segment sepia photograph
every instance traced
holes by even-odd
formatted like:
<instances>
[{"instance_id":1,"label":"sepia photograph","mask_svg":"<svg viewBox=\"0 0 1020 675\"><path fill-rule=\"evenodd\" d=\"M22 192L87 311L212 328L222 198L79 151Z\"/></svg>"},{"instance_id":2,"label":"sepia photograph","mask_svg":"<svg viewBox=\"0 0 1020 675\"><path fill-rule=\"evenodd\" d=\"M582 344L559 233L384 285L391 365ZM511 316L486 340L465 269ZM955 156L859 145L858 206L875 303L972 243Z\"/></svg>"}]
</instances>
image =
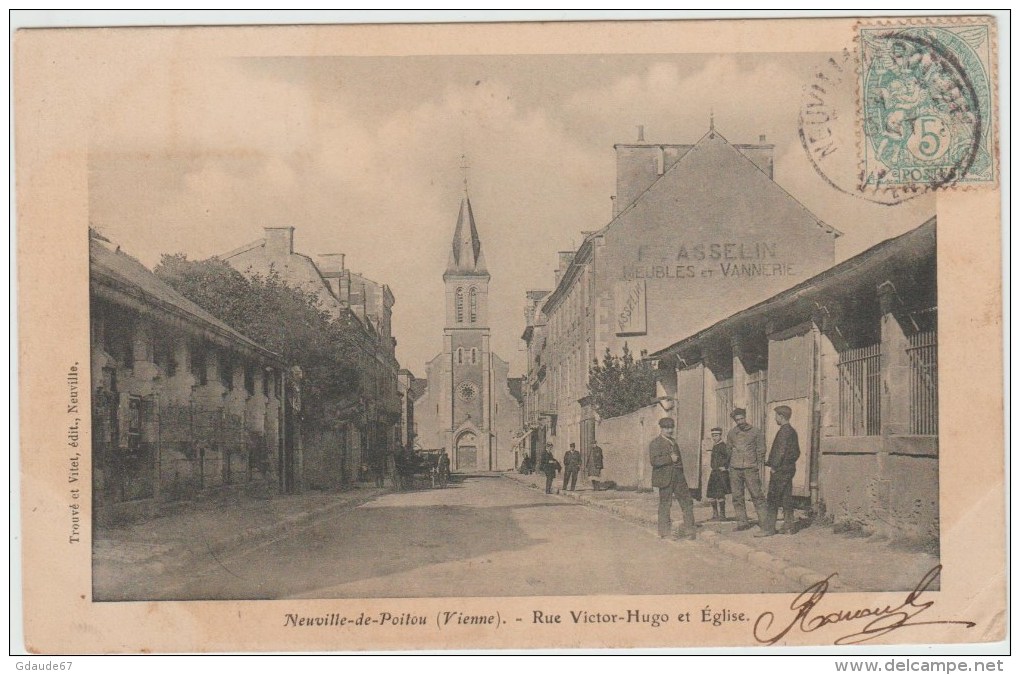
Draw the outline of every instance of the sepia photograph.
<instances>
[{"instance_id":1,"label":"sepia photograph","mask_svg":"<svg viewBox=\"0 0 1020 675\"><path fill-rule=\"evenodd\" d=\"M47 364L70 421L50 425L69 456L56 470L71 495L71 521L57 515L58 545L78 551L73 587L85 613L157 610L164 625L201 624L236 606L281 638L271 648L331 647L328 633L354 635L345 647L843 644L990 640L1003 628L1001 388L967 399L964 322L984 311L984 336L1001 330L1001 310L967 304L980 282L963 276L967 213L983 240L997 242L999 193L996 22L987 16L887 20L619 24L162 28L19 32L15 83L47 68L47 45L85 54L79 67L96 74L78 120L71 216L47 234L73 278L75 302L88 301L66 348L20 343ZM154 643L164 650L264 649L217 632ZM991 542L988 585L976 589L959 556L978 541ZM98 640L100 651L138 651L147 639L127 621ZM45 256L44 238L30 243L22 225L22 294ZM961 425L971 406L999 401L987 427ZM21 320L51 327L57 318L28 299ZM968 482L954 468L968 453L989 480ZM15 108L20 119L47 92L37 82ZM960 517L982 504L989 510L969 536ZM953 599L988 597L987 609ZM33 146L28 162L53 162ZM52 185L22 195L38 201Z\"/></svg>"}]
</instances>

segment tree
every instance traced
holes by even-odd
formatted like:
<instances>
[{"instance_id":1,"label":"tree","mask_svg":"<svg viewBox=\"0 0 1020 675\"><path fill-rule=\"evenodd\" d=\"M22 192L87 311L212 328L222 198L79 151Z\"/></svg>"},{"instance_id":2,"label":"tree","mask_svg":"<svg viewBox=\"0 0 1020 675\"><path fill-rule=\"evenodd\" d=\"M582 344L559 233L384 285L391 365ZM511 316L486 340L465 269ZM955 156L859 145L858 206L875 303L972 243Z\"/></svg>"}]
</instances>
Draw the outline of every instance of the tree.
<instances>
[{"instance_id":1,"label":"tree","mask_svg":"<svg viewBox=\"0 0 1020 675\"><path fill-rule=\"evenodd\" d=\"M656 381L655 372L648 362L642 359L635 361L627 343L624 343L621 356L613 355L607 346L601 363L594 359L589 371L589 391L596 411L602 419L627 414L655 402Z\"/></svg>"},{"instance_id":2,"label":"tree","mask_svg":"<svg viewBox=\"0 0 1020 675\"><path fill-rule=\"evenodd\" d=\"M302 389L303 418L312 424L327 425L334 421L332 412L348 407L362 395L355 348L349 327L322 309L318 295L289 285L273 269L267 276L255 275L250 279L217 258L190 262L184 254L163 255L154 273L183 296L194 302L246 337L281 356L286 364L300 366L303 372Z\"/></svg>"}]
</instances>

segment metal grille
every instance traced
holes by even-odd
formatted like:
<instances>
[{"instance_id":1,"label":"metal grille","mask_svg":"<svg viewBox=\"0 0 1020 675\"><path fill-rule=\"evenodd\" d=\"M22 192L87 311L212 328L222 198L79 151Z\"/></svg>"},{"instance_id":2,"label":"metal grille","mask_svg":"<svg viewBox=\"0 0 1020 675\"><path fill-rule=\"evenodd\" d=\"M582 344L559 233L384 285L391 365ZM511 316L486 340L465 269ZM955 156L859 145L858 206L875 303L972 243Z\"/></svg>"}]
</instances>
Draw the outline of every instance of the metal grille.
<instances>
[{"instance_id":1,"label":"metal grille","mask_svg":"<svg viewBox=\"0 0 1020 675\"><path fill-rule=\"evenodd\" d=\"M880 399L881 385L881 356L880 345L875 344L841 352L839 356L839 428L841 436L862 436L879 435L881 431Z\"/></svg>"},{"instance_id":2,"label":"metal grille","mask_svg":"<svg viewBox=\"0 0 1020 675\"><path fill-rule=\"evenodd\" d=\"M910 366L909 406L910 410L910 433L920 435L938 435L938 376L937 331L933 329L919 332L909 336L909 346L907 350Z\"/></svg>"},{"instance_id":3,"label":"metal grille","mask_svg":"<svg viewBox=\"0 0 1020 675\"><path fill-rule=\"evenodd\" d=\"M716 386L716 425L723 429L728 429L730 425L729 416L733 408L733 381L731 378L719 381Z\"/></svg>"},{"instance_id":4,"label":"metal grille","mask_svg":"<svg viewBox=\"0 0 1020 675\"><path fill-rule=\"evenodd\" d=\"M765 429L767 386L767 371L763 370L749 374L747 382L748 404L748 422L760 430Z\"/></svg>"}]
</instances>

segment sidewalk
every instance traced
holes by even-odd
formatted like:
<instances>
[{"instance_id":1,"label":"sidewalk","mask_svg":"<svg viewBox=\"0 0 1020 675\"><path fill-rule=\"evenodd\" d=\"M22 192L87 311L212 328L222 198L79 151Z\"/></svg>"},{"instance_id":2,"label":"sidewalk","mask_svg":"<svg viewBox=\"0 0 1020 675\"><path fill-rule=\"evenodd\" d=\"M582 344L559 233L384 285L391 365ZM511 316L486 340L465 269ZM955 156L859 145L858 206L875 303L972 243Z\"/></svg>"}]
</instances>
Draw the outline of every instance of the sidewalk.
<instances>
[{"instance_id":1,"label":"sidewalk","mask_svg":"<svg viewBox=\"0 0 1020 675\"><path fill-rule=\"evenodd\" d=\"M134 581L212 559L218 555L247 542L270 538L296 526L336 511L366 502L390 490L363 485L344 490L307 492L293 495L261 494L243 490L215 493L194 501L165 505L169 510L160 516L143 522L99 529L93 535L93 587L96 597L109 597L127 590Z\"/></svg>"},{"instance_id":2,"label":"sidewalk","mask_svg":"<svg viewBox=\"0 0 1020 675\"><path fill-rule=\"evenodd\" d=\"M830 589L836 591L912 591L926 573L939 563L938 558L926 552L899 549L885 540L834 533L831 526L801 522L795 536L781 535L765 538L754 538L757 528L737 533L735 520L711 523L711 505L706 500L695 503L695 520L699 524L698 543L712 546L727 554L781 574L809 586L835 572L837 576L830 581ZM658 493L626 490L593 491L587 480L579 478L576 492L562 492L553 498L576 500L591 507L605 510L619 517L656 531L658 504ZM515 472L503 474L506 478L544 492L545 476L540 474L522 475ZM679 508L674 504L674 532L681 527ZM562 476L558 474L553 487L560 488ZM749 513L754 513L754 506L748 504Z\"/></svg>"}]
</instances>

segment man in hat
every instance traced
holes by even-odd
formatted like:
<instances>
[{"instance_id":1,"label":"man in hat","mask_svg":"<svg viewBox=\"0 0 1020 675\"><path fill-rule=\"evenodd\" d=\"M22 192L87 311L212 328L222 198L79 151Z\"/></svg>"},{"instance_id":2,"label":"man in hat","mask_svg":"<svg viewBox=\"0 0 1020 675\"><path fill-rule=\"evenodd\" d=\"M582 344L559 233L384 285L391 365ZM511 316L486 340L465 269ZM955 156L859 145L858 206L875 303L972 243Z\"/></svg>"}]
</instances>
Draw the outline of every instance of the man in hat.
<instances>
[{"instance_id":1,"label":"man in hat","mask_svg":"<svg viewBox=\"0 0 1020 675\"><path fill-rule=\"evenodd\" d=\"M680 538L693 540L696 536L692 497L684 473L678 445L674 439L675 423L673 419L667 417L659 420L660 434L649 444L649 454L652 467L652 485L659 489L658 532L660 538L666 538L671 533L671 505L674 498L679 502L683 513L685 532Z\"/></svg>"},{"instance_id":2,"label":"man in hat","mask_svg":"<svg viewBox=\"0 0 1020 675\"><path fill-rule=\"evenodd\" d=\"M563 481L562 488L564 492L568 491L575 491L577 479L580 470L582 461L580 452L576 450L576 443L569 443L569 450L565 453L563 462L564 466Z\"/></svg>"},{"instance_id":3,"label":"man in hat","mask_svg":"<svg viewBox=\"0 0 1020 675\"><path fill-rule=\"evenodd\" d=\"M750 493L760 525L766 516L766 506L761 484L761 468L765 460L764 438L762 432L747 422L745 409L736 407L730 415L736 425L727 433L727 444L730 449L730 478L733 505L738 519L737 531L751 529L745 502L745 490Z\"/></svg>"},{"instance_id":4,"label":"man in hat","mask_svg":"<svg viewBox=\"0 0 1020 675\"><path fill-rule=\"evenodd\" d=\"M784 517L783 534L794 534L794 514L792 488L792 481L796 471L796 463L800 455L799 441L797 432L790 424L792 409L782 404L774 409L776 422L780 427L774 438L766 465L771 468L767 500L767 511L761 533L754 535L758 537L766 537L776 534L775 528L779 506L783 507Z\"/></svg>"}]
</instances>

